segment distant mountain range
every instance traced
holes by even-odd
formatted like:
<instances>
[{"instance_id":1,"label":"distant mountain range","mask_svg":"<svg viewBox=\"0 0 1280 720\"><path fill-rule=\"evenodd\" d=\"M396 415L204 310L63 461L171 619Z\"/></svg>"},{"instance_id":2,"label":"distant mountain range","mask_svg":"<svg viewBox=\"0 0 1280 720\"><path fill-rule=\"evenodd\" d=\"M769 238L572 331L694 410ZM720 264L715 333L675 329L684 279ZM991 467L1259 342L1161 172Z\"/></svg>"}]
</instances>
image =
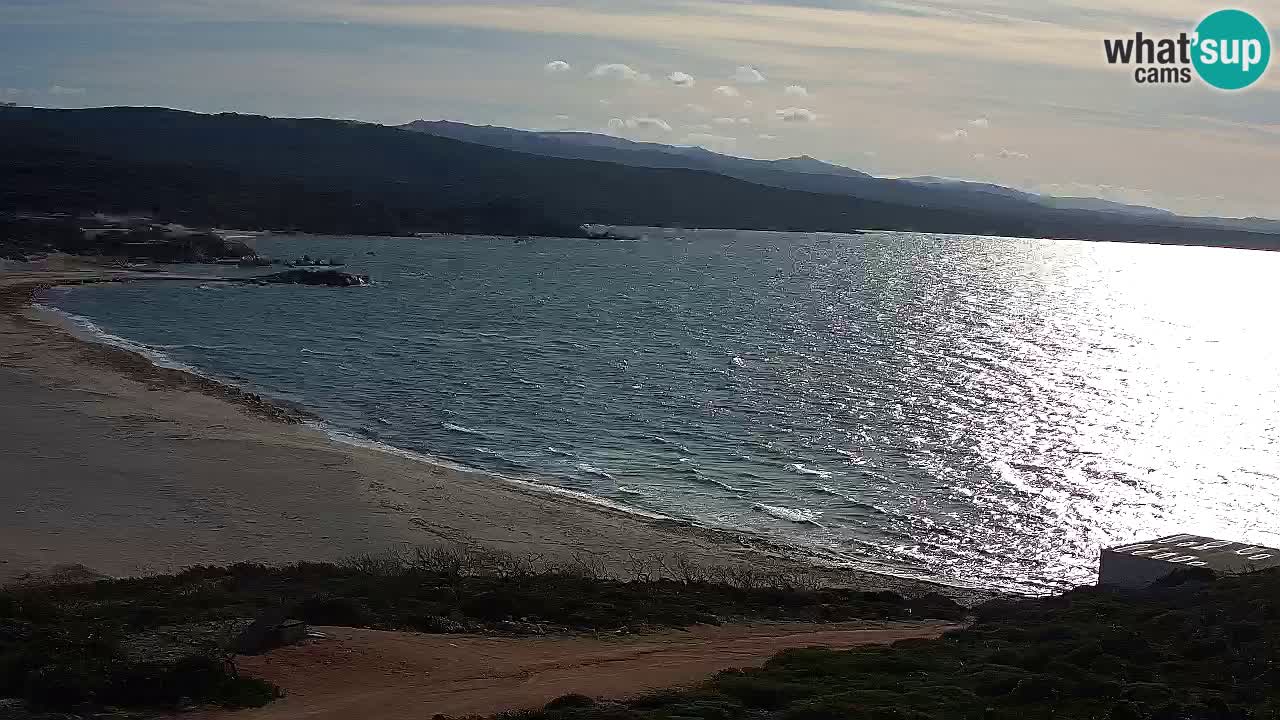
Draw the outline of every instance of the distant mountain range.
<instances>
[{"instance_id":1,"label":"distant mountain range","mask_svg":"<svg viewBox=\"0 0 1280 720\"><path fill-rule=\"evenodd\" d=\"M45 109L0 107L0 211L143 212L193 226L253 227L339 233L403 234L415 232L575 235L581 223L806 231L888 230L1213 245L1280 250L1280 236L1250 229L1214 226L1201 219L1045 206L1009 189L983 191L946 181L881 179L805 157L769 161L735 158L703 150L641 143L587 133L536 133L444 123L415 125L416 130L328 119L285 119L235 114L209 115L154 108Z\"/></svg>"},{"instance_id":2,"label":"distant mountain range","mask_svg":"<svg viewBox=\"0 0 1280 720\"><path fill-rule=\"evenodd\" d=\"M418 120L401 126L407 130L550 157L597 160L641 167L674 167L705 170L773 187L856 196L866 199L917 206L1015 213L1031 212L1038 208L1088 211L1173 219L1200 226L1280 233L1280 222L1257 218L1181 218L1171 211L1092 198L1046 196L997 185L935 177L879 178L861 171L804 156L773 160L755 160L715 153L702 148L631 141L613 136L582 132L550 132L528 131L496 126L476 126L457 122Z\"/></svg>"}]
</instances>

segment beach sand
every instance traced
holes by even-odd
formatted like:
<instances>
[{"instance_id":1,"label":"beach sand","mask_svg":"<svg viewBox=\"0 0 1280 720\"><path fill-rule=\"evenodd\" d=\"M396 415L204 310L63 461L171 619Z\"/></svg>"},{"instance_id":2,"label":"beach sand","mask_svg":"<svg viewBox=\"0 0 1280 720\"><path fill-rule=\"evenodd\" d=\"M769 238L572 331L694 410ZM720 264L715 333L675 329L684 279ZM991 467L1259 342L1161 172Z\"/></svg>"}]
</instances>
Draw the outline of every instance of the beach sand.
<instances>
[{"instance_id":1,"label":"beach sand","mask_svg":"<svg viewBox=\"0 0 1280 720\"><path fill-rule=\"evenodd\" d=\"M985 595L860 571L813 569L770 551L768 544L719 532L677 526L529 488L496 477L339 442L285 410L240 391L183 372L158 368L134 353L80 339L26 303L35 286L109 277L97 271L86 273L0 272L0 571L0 585L30 575L76 572L64 566L80 566L111 577L168 572L195 565L249 561L278 564L300 561L334 561L352 556L444 542L537 555L560 563L584 559L613 575L626 576L640 559L684 557L700 565L816 574L828 583L917 594L938 590L966 602Z\"/></svg>"}]
</instances>

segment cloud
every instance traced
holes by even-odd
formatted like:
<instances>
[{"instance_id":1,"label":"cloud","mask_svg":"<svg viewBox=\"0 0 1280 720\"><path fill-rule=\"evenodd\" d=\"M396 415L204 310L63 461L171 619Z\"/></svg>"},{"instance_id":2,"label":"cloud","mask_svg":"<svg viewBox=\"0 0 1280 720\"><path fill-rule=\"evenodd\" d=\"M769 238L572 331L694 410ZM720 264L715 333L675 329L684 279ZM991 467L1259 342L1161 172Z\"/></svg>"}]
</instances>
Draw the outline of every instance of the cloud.
<instances>
[{"instance_id":1,"label":"cloud","mask_svg":"<svg viewBox=\"0 0 1280 720\"><path fill-rule=\"evenodd\" d=\"M818 120L818 115L807 108L791 107L777 110L775 114L779 119L785 122L812 122Z\"/></svg>"},{"instance_id":2,"label":"cloud","mask_svg":"<svg viewBox=\"0 0 1280 720\"><path fill-rule=\"evenodd\" d=\"M806 87L800 85L796 85L788 85L784 90L784 94L788 96L801 97L809 97L809 92Z\"/></svg>"},{"instance_id":3,"label":"cloud","mask_svg":"<svg viewBox=\"0 0 1280 720\"><path fill-rule=\"evenodd\" d=\"M49 94L58 96L81 95L85 93L85 88L68 87L57 85L53 85L48 90Z\"/></svg>"},{"instance_id":4,"label":"cloud","mask_svg":"<svg viewBox=\"0 0 1280 720\"><path fill-rule=\"evenodd\" d=\"M713 129L712 125L705 123L700 123L687 126L689 130L700 131L709 131Z\"/></svg>"},{"instance_id":5,"label":"cloud","mask_svg":"<svg viewBox=\"0 0 1280 720\"><path fill-rule=\"evenodd\" d=\"M571 119L571 115L561 114L555 116L555 119L561 121L567 121Z\"/></svg>"},{"instance_id":6,"label":"cloud","mask_svg":"<svg viewBox=\"0 0 1280 720\"><path fill-rule=\"evenodd\" d=\"M610 64L601 64L596 66L589 75L594 78L612 78L634 82L647 82L652 79L648 74L639 72L628 65L620 63L612 63Z\"/></svg>"},{"instance_id":7,"label":"cloud","mask_svg":"<svg viewBox=\"0 0 1280 720\"><path fill-rule=\"evenodd\" d=\"M549 62L544 65L544 71L551 74L562 73L570 71L572 68L568 62L561 60L555 60Z\"/></svg>"},{"instance_id":8,"label":"cloud","mask_svg":"<svg viewBox=\"0 0 1280 720\"><path fill-rule=\"evenodd\" d=\"M704 133L692 133L685 136L683 143L702 147L715 152L729 152L736 148L737 143L737 139L733 137Z\"/></svg>"},{"instance_id":9,"label":"cloud","mask_svg":"<svg viewBox=\"0 0 1280 720\"><path fill-rule=\"evenodd\" d=\"M974 160L978 161L982 161L986 159L986 153L974 153L972 156Z\"/></svg>"},{"instance_id":10,"label":"cloud","mask_svg":"<svg viewBox=\"0 0 1280 720\"><path fill-rule=\"evenodd\" d=\"M716 125L727 126L735 125L737 121L735 118L725 117L719 117L712 120L712 123Z\"/></svg>"},{"instance_id":11,"label":"cloud","mask_svg":"<svg viewBox=\"0 0 1280 720\"><path fill-rule=\"evenodd\" d=\"M672 128L670 124L660 118L652 117L632 117L623 121L626 129L634 130L641 129L655 129L667 132L671 132ZM610 126L612 127L614 121L610 120Z\"/></svg>"},{"instance_id":12,"label":"cloud","mask_svg":"<svg viewBox=\"0 0 1280 720\"><path fill-rule=\"evenodd\" d=\"M970 121L969 124L972 127L982 129L986 129L990 127L990 122L988 118L984 117L980 117Z\"/></svg>"},{"instance_id":13,"label":"cloud","mask_svg":"<svg viewBox=\"0 0 1280 720\"><path fill-rule=\"evenodd\" d=\"M607 124L607 131L611 134L621 134L626 128L626 121L619 118L611 118Z\"/></svg>"},{"instance_id":14,"label":"cloud","mask_svg":"<svg viewBox=\"0 0 1280 720\"><path fill-rule=\"evenodd\" d=\"M961 129L957 129L947 132L941 133L937 136L937 140L941 142L954 142L961 141L967 138L969 134L967 130Z\"/></svg>"},{"instance_id":15,"label":"cloud","mask_svg":"<svg viewBox=\"0 0 1280 720\"><path fill-rule=\"evenodd\" d=\"M597 102L603 106L608 106L612 104L612 101L608 99L601 99Z\"/></svg>"},{"instance_id":16,"label":"cloud","mask_svg":"<svg viewBox=\"0 0 1280 720\"><path fill-rule=\"evenodd\" d=\"M733 81L739 84L759 84L764 83L768 80L758 69L748 66L738 66L731 77Z\"/></svg>"},{"instance_id":17,"label":"cloud","mask_svg":"<svg viewBox=\"0 0 1280 720\"><path fill-rule=\"evenodd\" d=\"M688 111L697 114L705 114L711 112L708 108L702 105L695 103L690 103L685 106Z\"/></svg>"},{"instance_id":18,"label":"cloud","mask_svg":"<svg viewBox=\"0 0 1280 720\"><path fill-rule=\"evenodd\" d=\"M713 92L718 95L726 97L736 97L740 96L740 92L736 87L728 85L722 85L715 88Z\"/></svg>"},{"instance_id":19,"label":"cloud","mask_svg":"<svg viewBox=\"0 0 1280 720\"><path fill-rule=\"evenodd\" d=\"M696 82L693 76L680 71L674 71L668 75L668 79L675 85L679 87L693 87Z\"/></svg>"},{"instance_id":20,"label":"cloud","mask_svg":"<svg viewBox=\"0 0 1280 720\"><path fill-rule=\"evenodd\" d=\"M761 140L770 141L777 139L776 135L769 134L760 134L756 137Z\"/></svg>"},{"instance_id":21,"label":"cloud","mask_svg":"<svg viewBox=\"0 0 1280 720\"><path fill-rule=\"evenodd\" d=\"M1001 149L995 156L1001 159L1007 159L1022 160L1029 159L1030 155L1026 153L1008 150L1009 149Z\"/></svg>"},{"instance_id":22,"label":"cloud","mask_svg":"<svg viewBox=\"0 0 1280 720\"><path fill-rule=\"evenodd\" d=\"M749 109L753 107L754 103L750 100L748 99L743 101L743 105L745 109Z\"/></svg>"}]
</instances>

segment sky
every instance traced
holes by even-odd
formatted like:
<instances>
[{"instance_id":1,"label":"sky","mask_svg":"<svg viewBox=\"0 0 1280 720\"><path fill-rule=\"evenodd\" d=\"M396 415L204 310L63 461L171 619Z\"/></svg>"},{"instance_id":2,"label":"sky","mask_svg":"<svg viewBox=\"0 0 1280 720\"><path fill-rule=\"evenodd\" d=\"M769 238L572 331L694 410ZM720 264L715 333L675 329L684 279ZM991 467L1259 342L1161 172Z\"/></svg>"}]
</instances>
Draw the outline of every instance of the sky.
<instances>
[{"instance_id":1,"label":"sky","mask_svg":"<svg viewBox=\"0 0 1280 720\"><path fill-rule=\"evenodd\" d=\"M1249 90L1228 93L1202 85L1138 85L1130 69L1106 64L1102 43L1107 38L1177 35L1223 5L1197 0L771 0L522 2L490 0L0 0L0 100L47 107L141 105L287 116L340 117L395 125L421 118L546 130L582 130L763 158L808 155L885 176L929 175L992 182L1048 194L1089 196L1162 207L1193 214L1280 217L1280 69L1274 68ZM1280 0L1252 0L1250 10L1280 39Z\"/></svg>"}]
</instances>

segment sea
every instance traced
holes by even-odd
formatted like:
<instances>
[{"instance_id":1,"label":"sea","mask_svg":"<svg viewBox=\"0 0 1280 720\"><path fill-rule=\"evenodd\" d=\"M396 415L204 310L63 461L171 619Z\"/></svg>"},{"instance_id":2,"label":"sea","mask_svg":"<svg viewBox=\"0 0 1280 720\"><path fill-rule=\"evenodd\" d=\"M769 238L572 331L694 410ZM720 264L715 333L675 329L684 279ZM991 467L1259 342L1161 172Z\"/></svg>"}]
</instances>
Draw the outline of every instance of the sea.
<instances>
[{"instance_id":1,"label":"sea","mask_svg":"<svg viewBox=\"0 0 1280 720\"><path fill-rule=\"evenodd\" d=\"M335 436L398 448L634 510L770 540L801 559L1003 591L1040 594L1095 580L1099 548L1182 532L1280 546L1280 254L1231 249L883 232L848 234L630 229L626 239L584 239L457 236L406 238L264 236L255 241L259 253L279 258L336 256L372 278L371 286L349 289L193 283L98 286L47 291L40 301L70 315L103 339L312 410Z\"/></svg>"}]
</instances>

